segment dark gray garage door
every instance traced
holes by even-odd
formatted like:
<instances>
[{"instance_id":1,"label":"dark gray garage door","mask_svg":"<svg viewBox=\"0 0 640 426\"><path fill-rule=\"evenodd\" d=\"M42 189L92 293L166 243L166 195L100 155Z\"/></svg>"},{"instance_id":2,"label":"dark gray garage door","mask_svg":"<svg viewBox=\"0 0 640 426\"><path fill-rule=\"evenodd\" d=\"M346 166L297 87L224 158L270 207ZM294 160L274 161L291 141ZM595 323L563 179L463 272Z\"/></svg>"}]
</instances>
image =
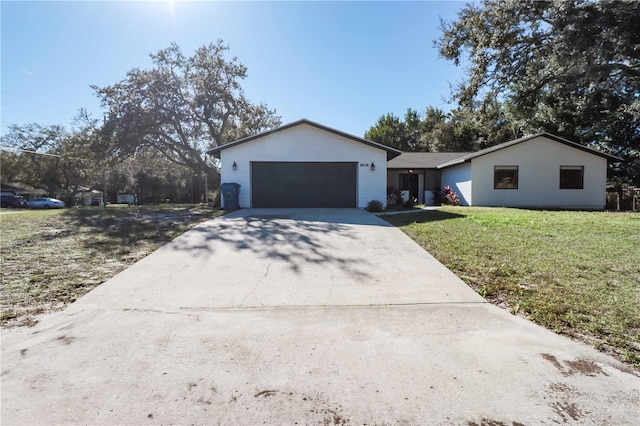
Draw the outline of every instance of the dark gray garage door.
<instances>
[{"instance_id":1,"label":"dark gray garage door","mask_svg":"<svg viewBox=\"0 0 640 426\"><path fill-rule=\"evenodd\" d=\"M331 162L252 162L251 186L252 190L252 207L257 208L294 207L356 207L357 175L357 163Z\"/></svg>"}]
</instances>

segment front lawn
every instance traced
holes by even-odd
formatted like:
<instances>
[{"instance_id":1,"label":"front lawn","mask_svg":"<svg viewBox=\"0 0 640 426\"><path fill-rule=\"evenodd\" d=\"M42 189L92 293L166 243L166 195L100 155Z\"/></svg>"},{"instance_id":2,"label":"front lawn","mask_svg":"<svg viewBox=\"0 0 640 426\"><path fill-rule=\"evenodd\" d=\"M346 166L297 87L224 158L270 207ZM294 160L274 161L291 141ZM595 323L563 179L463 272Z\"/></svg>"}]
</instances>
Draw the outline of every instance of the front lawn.
<instances>
[{"instance_id":1,"label":"front lawn","mask_svg":"<svg viewBox=\"0 0 640 426\"><path fill-rule=\"evenodd\" d=\"M29 325L35 322L33 315L60 309L135 262L202 221L218 216L221 212L186 206L169 205L132 207L112 205L107 208L87 208L13 212L0 214L2 232L0 238L0 306L2 310L0 321L1 326Z\"/></svg>"},{"instance_id":2,"label":"front lawn","mask_svg":"<svg viewBox=\"0 0 640 426\"><path fill-rule=\"evenodd\" d=\"M609 352L624 361L640 367L640 213L544 211L496 208L444 207L440 210L381 217L401 229L489 301L509 309L513 314L521 314L542 325L555 331L589 343L600 350Z\"/></svg>"}]
</instances>

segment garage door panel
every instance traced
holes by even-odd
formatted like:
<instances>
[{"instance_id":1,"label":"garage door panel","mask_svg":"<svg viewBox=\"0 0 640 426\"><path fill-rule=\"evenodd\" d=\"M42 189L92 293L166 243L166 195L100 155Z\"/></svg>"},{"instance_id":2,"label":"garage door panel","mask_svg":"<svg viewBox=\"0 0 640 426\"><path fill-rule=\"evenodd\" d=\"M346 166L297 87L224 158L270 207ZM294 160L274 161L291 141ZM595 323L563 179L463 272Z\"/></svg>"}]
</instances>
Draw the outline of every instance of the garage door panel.
<instances>
[{"instance_id":1,"label":"garage door panel","mask_svg":"<svg viewBox=\"0 0 640 426\"><path fill-rule=\"evenodd\" d=\"M356 207L357 177L357 163L329 162L252 162L252 207Z\"/></svg>"}]
</instances>

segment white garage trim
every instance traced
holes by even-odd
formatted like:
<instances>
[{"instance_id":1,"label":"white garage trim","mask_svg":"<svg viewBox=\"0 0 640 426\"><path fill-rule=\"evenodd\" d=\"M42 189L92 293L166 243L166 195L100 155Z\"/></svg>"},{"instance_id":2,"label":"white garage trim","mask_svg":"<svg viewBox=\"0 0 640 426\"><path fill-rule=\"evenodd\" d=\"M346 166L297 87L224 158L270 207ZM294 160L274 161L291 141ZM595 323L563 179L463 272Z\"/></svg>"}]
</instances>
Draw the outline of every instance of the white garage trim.
<instances>
[{"instance_id":1,"label":"white garage trim","mask_svg":"<svg viewBox=\"0 0 640 426\"><path fill-rule=\"evenodd\" d=\"M252 207L251 162L298 162L357 163L357 207L363 208L373 199L386 203L386 164L388 159L400 155L400 151L323 126L308 120L302 120L280 127L268 132L223 145L208 152L213 155L219 155L221 160L221 178L223 183L232 182L240 184L240 207Z\"/></svg>"}]
</instances>

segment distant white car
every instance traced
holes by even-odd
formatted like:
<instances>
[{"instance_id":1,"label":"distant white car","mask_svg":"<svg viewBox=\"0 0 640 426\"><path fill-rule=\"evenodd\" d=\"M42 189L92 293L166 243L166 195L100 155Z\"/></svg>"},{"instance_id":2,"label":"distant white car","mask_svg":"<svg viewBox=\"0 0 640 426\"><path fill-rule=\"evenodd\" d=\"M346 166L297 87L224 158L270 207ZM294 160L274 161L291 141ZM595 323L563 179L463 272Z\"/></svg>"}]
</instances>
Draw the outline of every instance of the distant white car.
<instances>
[{"instance_id":1,"label":"distant white car","mask_svg":"<svg viewBox=\"0 0 640 426\"><path fill-rule=\"evenodd\" d=\"M36 199L29 200L27 204L28 208L61 208L65 207L65 203L63 201L53 198L34 198Z\"/></svg>"}]
</instances>

